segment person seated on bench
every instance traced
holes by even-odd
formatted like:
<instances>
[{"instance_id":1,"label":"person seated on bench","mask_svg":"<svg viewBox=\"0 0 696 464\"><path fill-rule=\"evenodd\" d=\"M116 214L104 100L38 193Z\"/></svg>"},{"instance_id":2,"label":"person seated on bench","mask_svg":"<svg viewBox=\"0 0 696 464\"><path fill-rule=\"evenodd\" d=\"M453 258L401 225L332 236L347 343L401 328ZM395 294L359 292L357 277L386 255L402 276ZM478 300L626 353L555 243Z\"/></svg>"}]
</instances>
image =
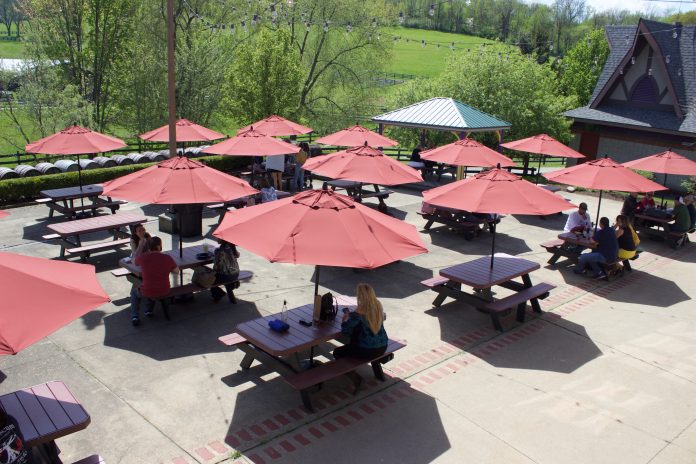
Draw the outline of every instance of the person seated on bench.
<instances>
[{"instance_id":1,"label":"person seated on bench","mask_svg":"<svg viewBox=\"0 0 696 464\"><path fill-rule=\"evenodd\" d=\"M564 232L582 232L587 229L592 227L591 215L587 211L587 205L585 202L581 202L577 211L574 211L568 215L568 218L564 228Z\"/></svg>"},{"instance_id":2,"label":"person seated on bench","mask_svg":"<svg viewBox=\"0 0 696 464\"><path fill-rule=\"evenodd\" d=\"M669 231L672 232L685 233L689 231L691 227L691 217L687 206L685 203L687 198L680 198L675 202L675 206L671 213L674 219L674 223L669 225Z\"/></svg>"},{"instance_id":3,"label":"person seated on bench","mask_svg":"<svg viewBox=\"0 0 696 464\"><path fill-rule=\"evenodd\" d=\"M653 198L653 192L646 192L644 196L638 204L635 211L635 214L643 214L646 210L651 208L655 208L656 204Z\"/></svg>"},{"instance_id":4,"label":"person seated on bench","mask_svg":"<svg viewBox=\"0 0 696 464\"><path fill-rule=\"evenodd\" d=\"M628 260L632 258L636 255L636 251L639 240L630 222L627 217L623 215L618 215L614 227L619 247L618 252L618 258L619 260L628 264ZM630 272L630 263L627 268Z\"/></svg>"},{"instance_id":5,"label":"person seated on bench","mask_svg":"<svg viewBox=\"0 0 696 464\"><path fill-rule=\"evenodd\" d=\"M137 224L131 228L131 238L130 242L131 254L131 258L133 260L142 254L148 251L148 242L151 237L149 233L147 233L145 228L143 224Z\"/></svg>"},{"instance_id":6,"label":"person seated on bench","mask_svg":"<svg viewBox=\"0 0 696 464\"><path fill-rule=\"evenodd\" d=\"M696 208L694 205L694 196L691 194L684 196L684 202L689 212L690 220L690 224L689 231L691 232L696 226Z\"/></svg>"},{"instance_id":7,"label":"person seated on bench","mask_svg":"<svg viewBox=\"0 0 696 464\"><path fill-rule=\"evenodd\" d=\"M241 256L235 245L222 239L217 239L220 245L215 251L215 255L213 269L215 272L215 281L210 290L214 302L218 303L226 293L218 286L224 284L231 304L237 303L232 290L240 285L237 280L239 276L239 267L237 259Z\"/></svg>"},{"instance_id":8,"label":"person seated on bench","mask_svg":"<svg viewBox=\"0 0 696 464\"><path fill-rule=\"evenodd\" d=\"M133 326L138 326L140 323L139 310L141 300L145 298L146 309L144 314L150 318L153 314L154 304L156 299L166 296L170 290L170 284L169 277L170 273L178 273L179 270L173 258L166 254L162 253L162 242L160 238L155 236L150 238L148 245L149 251L142 254L135 259L135 264L141 268L141 272L142 282L139 288L133 287L130 298L131 308L131 321Z\"/></svg>"},{"instance_id":9,"label":"person seated on bench","mask_svg":"<svg viewBox=\"0 0 696 464\"><path fill-rule=\"evenodd\" d=\"M606 277L604 271L600 268L600 264L616 262L618 255L618 241L614 229L610 227L610 223L608 217L602 217L599 224L600 228L595 233L592 240L597 244L596 249L590 252L581 254L573 272L577 274L584 274L586 266L590 267L595 278L602 278Z\"/></svg>"},{"instance_id":10,"label":"person seated on bench","mask_svg":"<svg viewBox=\"0 0 696 464\"><path fill-rule=\"evenodd\" d=\"M269 181L265 178L260 181L261 191L261 199L262 203L273 201L278 199L277 196L276 189L270 185Z\"/></svg>"},{"instance_id":11,"label":"person seated on bench","mask_svg":"<svg viewBox=\"0 0 696 464\"><path fill-rule=\"evenodd\" d=\"M638 200L638 192L630 192L628 196L625 199L622 206L621 215L626 216L633 223L633 218L637 211L639 203Z\"/></svg>"},{"instance_id":12,"label":"person seated on bench","mask_svg":"<svg viewBox=\"0 0 696 464\"><path fill-rule=\"evenodd\" d=\"M378 300L372 287L366 283L357 284L356 294L357 298L357 309L353 312L344 312L342 323L342 334L350 336L350 343L337 348L333 352L333 356L337 359L344 357L355 357L369 359L374 359L385 352L388 344L388 338L383 325L384 315L382 305Z\"/></svg>"},{"instance_id":13,"label":"person seated on bench","mask_svg":"<svg viewBox=\"0 0 696 464\"><path fill-rule=\"evenodd\" d=\"M32 464L36 462L30 449L26 448L19 426L15 418L8 414L0 407L0 462L8 464Z\"/></svg>"}]
</instances>

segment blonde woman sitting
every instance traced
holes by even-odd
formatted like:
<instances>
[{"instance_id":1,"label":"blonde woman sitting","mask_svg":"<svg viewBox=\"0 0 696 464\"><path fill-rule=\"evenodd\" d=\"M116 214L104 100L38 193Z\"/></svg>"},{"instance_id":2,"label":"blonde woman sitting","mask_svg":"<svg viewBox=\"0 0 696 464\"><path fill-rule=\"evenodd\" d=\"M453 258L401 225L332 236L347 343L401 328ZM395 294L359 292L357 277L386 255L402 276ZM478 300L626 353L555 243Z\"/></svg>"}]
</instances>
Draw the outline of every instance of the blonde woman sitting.
<instances>
[{"instance_id":1,"label":"blonde woman sitting","mask_svg":"<svg viewBox=\"0 0 696 464\"><path fill-rule=\"evenodd\" d=\"M386 351L388 340L386 332L383 326L384 315L382 305L377 299L373 288L367 284L358 284L356 291L357 297L357 310L352 312L344 312L342 323L342 333L351 337L349 343L334 350L333 354L335 358L348 357L355 357L369 359L377 358Z\"/></svg>"},{"instance_id":2,"label":"blonde woman sitting","mask_svg":"<svg viewBox=\"0 0 696 464\"><path fill-rule=\"evenodd\" d=\"M632 270L628 260L632 259L636 254L636 251L639 240L627 216L623 215L618 215L614 226L619 248L618 253L618 260L622 261L625 269L630 271Z\"/></svg>"}]
</instances>

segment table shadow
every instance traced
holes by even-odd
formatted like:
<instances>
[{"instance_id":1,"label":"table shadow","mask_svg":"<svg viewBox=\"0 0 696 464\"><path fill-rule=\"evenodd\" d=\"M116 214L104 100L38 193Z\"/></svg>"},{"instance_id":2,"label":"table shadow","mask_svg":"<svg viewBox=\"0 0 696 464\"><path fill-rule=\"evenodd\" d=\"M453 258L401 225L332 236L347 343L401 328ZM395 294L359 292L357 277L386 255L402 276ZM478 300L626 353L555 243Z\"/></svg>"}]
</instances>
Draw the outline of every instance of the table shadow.
<instances>
[{"instance_id":1,"label":"table shadow","mask_svg":"<svg viewBox=\"0 0 696 464\"><path fill-rule=\"evenodd\" d=\"M316 414L307 413L297 422L285 414L288 410L301 404L299 394L281 380L277 379L262 386L250 388L238 394L225 442L246 455L265 455L264 450L270 441L272 446L276 445L273 440L298 427L302 422L307 425L296 431L311 438L312 446L299 448L294 454L295 462L313 462L311 456L331 456L332 464L363 462L402 462L412 464L426 464L434 461L451 447L435 398L412 388L404 382L389 380L374 387L366 388L355 397L345 387L349 382L344 378L339 378L325 383L321 390L313 394L312 400L317 410ZM325 436L320 439L303 428L312 426ZM366 381L372 376L368 367L359 371ZM336 421L331 413L342 408L341 422ZM291 422L286 425L280 424L280 416ZM379 438L375 440L375 430L379 430ZM342 399L335 398L339 391Z\"/></svg>"},{"instance_id":2,"label":"table shadow","mask_svg":"<svg viewBox=\"0 0 696 464\"><path fill-rule=\"evenodd\" d=\"M407 261L399 261L374 269L353 269L330 267L322 267L320 273L320 285L336 293L346 295L354 295L358 283L368 282L374 289L378 297L391 298L405 298L422 291L421 281L432 277L432 270L417 265ZM312 283L316 281L316 271L311 278Z\"/></svg>"},{"instance_id":3,"label":"table shadow","mask_svg":"<svg viewBox=\"0 0 696 464\"><path fill-rule=\"evenodd\" d=\"M472 251L476 254L489 254L492 246L492 236L490 232L483 231L471 240L466 240L464 234L450 231L446 225L433 224L430 230L420 230L421 233L429 234L433 245L461 252L467 254ZM525 240L506 233L499 228L496 234L496 253L502 252L514 255L526 253L533 250L527 244Z\"/></svg>"},{"instance_id":4,"label":"table shadow","mask_svg":"<svg viewBox=\"0 0 696 464\"><path fill-rule=\"evenodd\" d=\"M169 309L171 320L167 321L164 317L160 305L156 304L153 318L144 317L141 307L141 326L133 327L130 320L130 305L125 306L122 310L104 317L104 345L141 354L160 361L211 353L226 352L230 349L218 341L218 337L231 333L238 323L257 318L261 315L254 303L244 301L244 295L237 295L238 304L232 306L225 297L215 305L207 293L199 293L189 302L170 304Z\"/></svg>"},{"instance_id":5,"label":"table shadow","mask_svg":"<svg viewBox=\"0 0 696 464\"><path fill-rule=\"evenodd\" d=\"M567 220L568 215L561 213L544 216L524 215L514 215L515 219L522 224L527 225L544 228L547 229L562 232Z\"/></svg>"}]
</instances>

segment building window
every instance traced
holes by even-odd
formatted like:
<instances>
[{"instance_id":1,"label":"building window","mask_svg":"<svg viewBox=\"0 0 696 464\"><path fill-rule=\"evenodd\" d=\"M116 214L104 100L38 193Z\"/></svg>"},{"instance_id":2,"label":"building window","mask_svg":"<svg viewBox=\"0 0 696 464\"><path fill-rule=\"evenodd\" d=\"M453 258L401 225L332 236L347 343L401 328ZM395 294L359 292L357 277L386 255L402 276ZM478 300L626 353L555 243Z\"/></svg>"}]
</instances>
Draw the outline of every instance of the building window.
<instances>
[{"instance_id":1,"label":"building window","mask_svg":"<svg viewBox=\"0 0 696 464\"><path fill-rule=\"evenodd\" d=\"M633 102L658 104L658 90L656 82L652 76L644 76L635 86L631 94L630 100Z\"/></svg>"}]
</instances>

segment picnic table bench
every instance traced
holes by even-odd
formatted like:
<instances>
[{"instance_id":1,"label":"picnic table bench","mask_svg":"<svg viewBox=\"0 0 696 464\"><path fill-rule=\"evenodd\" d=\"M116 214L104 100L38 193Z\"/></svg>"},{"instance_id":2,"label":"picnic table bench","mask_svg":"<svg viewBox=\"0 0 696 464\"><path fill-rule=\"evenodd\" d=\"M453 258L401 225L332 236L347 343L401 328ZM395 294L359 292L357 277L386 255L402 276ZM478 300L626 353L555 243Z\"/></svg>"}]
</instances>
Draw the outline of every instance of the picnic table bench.
<instances>
[{"instance_id":1,"label":"picnic table bench","mask_svg":"<svg viewBox=\"0 0 696 464\"><path fill-rule=\"evenodd\" d=\"M117 215L95 217L48 225L48 229L54 233L42 236L46 240L59 240L61 245L60 257L65 257L65 253L79 255L84 263L90 255L96 252L127 247L130 241L130 234L129 227L147 222L147 218L141 214L133 213L126 213ZM88 234L107 231L113 235L113 240L85 245L81 242L83 236Z\"/></svg>"},{"instance_id":2,"label":"picnic table bench","mask_svg":"<svg viewBox=\"0 0 696 464\"><path fill-rule=\"evenodd\" d=\"M584 249L594 249L598 245L591 239L572 232L565 232L557 236L559 238L540 244L552 255L547 264L554 265L562 257L568 258L568 262L577 263L581 254ZM606 280L609 281L613 278L622 276L624 270L631 270L630 261L626 260L620 261L618 260L612 263L600 263L600 266L604 271L606 275ZM635 256L629 259L636 260L640 256L638 251Z\"/></svg>"},{"instance_id":3,"label":"picnic table bench","mask_svg":"<svg viewBox=\"0 0 696 464\"><path fill-rule=\"evenodd\" d=\"M388 198L390 194L394 193L393 191L386 189L381 190L377 184L373 184L374 190L368 190L363 188L364 184L361 182L346 180L332 180L327 183L335 190L340 189L346 190L347 194L357 202L362 203L363 199L371 198L375 198L379 201L378 208L379 212L387 213L387 206L384 200Z\"/></svg>"},{"instance_id":4,"label":"picnic table bench","mask_svg":"<svg viewBox=\"0 0 696 464\"><path fill-rule=\"evenodd\" d=\"M261 203L261 193L252 195L225 202L205 205L207 209L214 211L219 215L218 224L220 224L224 218L225 213L232 208L236 209L240 209L246 206L251 206ZM293 194L286 191L280 191L276 190L277 199L287 198Z\"/></svg>"},{"instance_id":5,"label":"picnic table bench","mask_svg":"<svg viewBox=\"0 0 696 464\"><path fill-rule=\"evenodd\" d=\"M98 210L102 208L109 208L114 215L121 205L127 204L127 201L113 200L109 197L105 199L100 197L104 190L101 185L94 184L80 187L73 187L45 190L40 192L41 198L34 201L39 204L45 204L49 209L49 218L52 218L56 211L65 215L71 219L75 218L80 212L91 212L92 216L96 216ZM76 204L76 200L81 200L80 204ZM85 204L83 200L88 200L89 202Z\"/></svg>"},{"instance_id":6,"label":"picnic table bench","mask_svg":"<svg viewBox=\"0 0 696 464\"><path fill-rule=\"evenodd\" d=\"M240 365L243 370L248 370L255 360L280 374L284 380L299 391L304 405L308 410L313 411L310 394L310 387L344 375L349 375L356 389L360 384L359 376L354 370L366 364L371 364L375 375L379 380L385 380L381 366L393 358L393 352L403 347L405 343L390 340L387 351L375 359L365 359L343 358L318 365L312 361L315 350L330 357L328 353L322 349L321 345L331 340L342 339L340 318L325 322L315 323L308 327L300 324L300 320L313 321L313 304L288 310L288 318L289 330L283 333L273 332L268 326L269 321L280 318L280 314L255 319L237 325L236 332L220 337L219 341L227 346L236 347L245 353ZM340 307L355 307L356 299L337 295L337 300ZM309 350L309 363L302 362L302 358ZM302 368L307 365L312 366L307 370Z\"/></svg>"},{"instance_id":7,"label":"picnic table bench","mask_svg":"<svg viewBox=\"0 0 696 464\"><path fill-rule=\"evenodd\" d=\"M59 450L55 442L56 439L84 429L90 424L91 418L84 408L76 399L64 383L60 381L52 381L27 388L0 396L0 407L16 419L22 436L27 447L35 447L46 461L52 463L61 463L59 456Z\"/></svg>"},{"instance_id":8,"label":"picnic table bench","mask_svg":"<svg viewBox=\"0 0 696 464\"><path fill-rule=\"evenodd\" d=\"M490 265L490 256L453 266L440 270L440 275L420 282L438 294L432 305L439 308L448 297L468 304L482 312L489 314L495 330L503 331L499 316L517 306L517 318L520 322L524 321L526 302L529 301L534 312L540 313L541 309L538 300L547 298L549 293L555 286L551 284L544 283L533 285L530 277L530 273L540 268L539 264L525 259L515 257L502 253L495 253L493 269ZM493 298L492 286L498 286L514 291L512 295L499 299ZM462 290L462 284L473 288L473 292L466 292ZM512 280L521 277L522 283Z\"/></svg>"},{"instance_id":9,"label":"picnic table bench","mask_svg":"<svg viewBox=\"0 0 696 464\"><path fill-rule=\"evenodd\" d=\"M457 209L431 205L427 203L423 202L421 209L417 214L421 215L427 221L424 227L425 230L429 230L434 223L440 223L449 227L458 232L464 233L465 240L471 240L481 232L484 225L497 224L500 222L500 217L493 219L479 218L466 211Z\"/></svg>"},{"instance_id":10,"label":"picnic table bench","mask_svg":"<svg viewBox=\"0 0 696 464\"><path fill-rule=\"evenodd\" d=\"M205 258L203 255L204 245L195 245L183 249L181 257L178 250L170 250L162 253L167 254L172 257L180 270L205 266L213 263L214 255L210 250ZM180 296L189 295L207 291L210 289L192 282L187 284L172 287L167 295L157 299L161 304L165 318L170 321L170 316L168 310L168 302ZM129 258L124 258L119 261L120 268L112 271L112 275L116 277L125 277L133 283L141 283L141 269ZM240 270L239 275L236 282L244 282L253 278L253 272L244 270ZM232 303L236 305L236 298L233 292L229 296ZM218 287L225 284L214 285Z\"/></svg>"},{"instance_id":11,"label":"picnic table bench","mask_svg":"<svg viewBox=\"0 0 696 464\"><path fill-rule=\"evenodd\" d=\"M652 238L656 238L664 240L671 247L675 249L689 242L688 232L684 232L672 231L670 226L674 223L674 219L670 217L665 218L652 216L641 214L634 214L634 226L637 232L648 236Z\"/></svg>"}]
</instances>

